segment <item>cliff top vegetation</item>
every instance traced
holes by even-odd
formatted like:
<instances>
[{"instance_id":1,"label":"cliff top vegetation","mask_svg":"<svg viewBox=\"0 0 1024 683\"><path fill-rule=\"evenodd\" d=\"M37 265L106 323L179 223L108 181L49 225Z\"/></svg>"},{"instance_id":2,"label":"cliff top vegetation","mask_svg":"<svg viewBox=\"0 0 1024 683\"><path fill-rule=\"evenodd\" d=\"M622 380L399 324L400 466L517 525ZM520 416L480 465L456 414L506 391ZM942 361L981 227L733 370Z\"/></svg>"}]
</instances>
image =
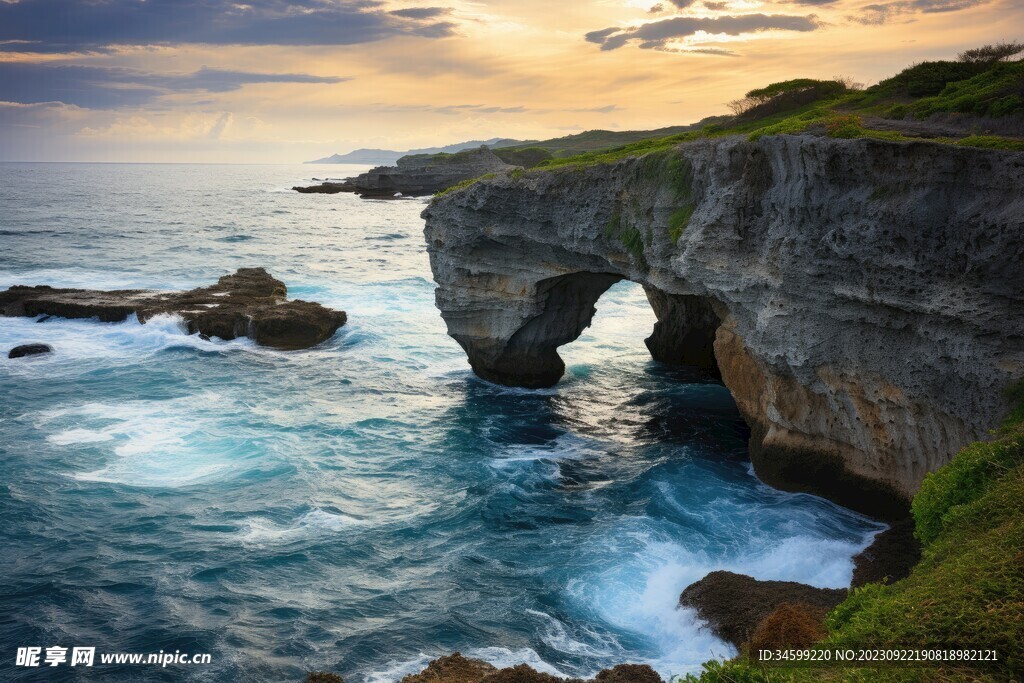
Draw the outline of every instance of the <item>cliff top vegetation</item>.
<instances>
[{"instance_id":1,"label":"cliff top vegetation","mask_svg":"<svg viewBox=\"0 0 1024 683\"><path fill-rule=\"evenodd\" d=\"M965 51L956 60L920 62L866 89L848 79L820 80L802 78L779 82L752 90L730 104L734 116L708 119L691 128L662 136L651 136L609 148L595 149L571 156L555 155L539 163L537 168L559 168L612 162L622 158L662 151L683 142L729 135L745 135L751 139L774 134L816 133L841 138L870 137L891 140L925 139L940 143L1024 151L1024 60L1014 59L1024 53L1024 43L1004 43Z\"/></svg>"}]
</instances>

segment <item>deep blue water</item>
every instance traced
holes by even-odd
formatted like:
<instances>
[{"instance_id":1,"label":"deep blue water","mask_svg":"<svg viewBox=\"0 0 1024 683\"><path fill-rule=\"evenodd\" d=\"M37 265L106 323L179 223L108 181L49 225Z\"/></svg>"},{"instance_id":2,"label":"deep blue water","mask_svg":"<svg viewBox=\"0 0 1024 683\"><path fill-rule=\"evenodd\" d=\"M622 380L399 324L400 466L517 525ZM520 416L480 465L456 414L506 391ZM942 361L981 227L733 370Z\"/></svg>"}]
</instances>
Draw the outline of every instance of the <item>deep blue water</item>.
<instances>
[{"instance_id":1,"label":"deep blue water","mask_svg":"<svg viewBox=\"0 0 1024 683\"><path fill-rule=\"evenodd\" d=\"M0 361L0 520L0 679L59 679L84 670L63 666L43 672L13 666L17 646L93 645L101 652L209 652L213 664L193 667L95 666L113 680L298 681L307 669L331 669L358 683L393 681L454 649L501 664L527 661L547 671L580 675L626 660L652 663L666 678L733 651L674 606L681 589L713 568L827 586L849 585L852 557L880 526L816 497L780 493L757 482L745 458L745 428L726 389L653 364L642 342L655 320L639 287L621 282L601 298L593 327L563 351L568 375L551 391L522 391L493 386L474 378L436 310L422 235L421 201L367 202L349 195L298 195L285 188L312 175L343 174L352 167L0 164L0 284L176 288L204 285L241 266L264 265L297 296L345 309L351 322L315 350L282 352L185 335L175 319L109 324L87 321L0 319L0 352L25 342L49 342L53 355Z\"/></svg>"}]
</instances>

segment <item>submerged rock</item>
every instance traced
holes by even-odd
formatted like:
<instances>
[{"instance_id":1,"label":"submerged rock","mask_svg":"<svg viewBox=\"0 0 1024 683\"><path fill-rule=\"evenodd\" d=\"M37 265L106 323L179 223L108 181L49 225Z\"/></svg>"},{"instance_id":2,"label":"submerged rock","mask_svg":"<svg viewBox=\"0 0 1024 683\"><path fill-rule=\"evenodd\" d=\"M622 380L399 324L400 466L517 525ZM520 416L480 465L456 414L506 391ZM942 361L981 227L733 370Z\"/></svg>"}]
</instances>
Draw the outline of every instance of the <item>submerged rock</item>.
<instances>
[{"instance_id":1,"label":"submerged rock","mask_svg":"<svg viewBox=\"0 0 1024 683\"><path fill-rule=\"evenodd\" d=\"M329 182L305 187L297 186L291 189L301 193L328 193L352 192L367 198L379 198L383 199L431 195L468 180L488 174L512 170L519 167L506 163L486 147L453 153L408 155L399 159L396 166L380 166L358 176L339 182Z\"/></svg>"},{"instance_id":2,"label":"submerged rock","mask_svg":"<svg viewBox=\"0 0 1024 683\"><path fill-rule=\"evenodd\" d=\"M706 621L714 634L740 648L749 641L757 628L767 617L783 604L798 604L829 611L846 598L848 590L818 588L800 583L784 581L760 581L748 576L726 571L714 571L685 589L679 599L679 606L695 608L700 619Z\"/></svg>"},{"instance_id":3,"label":"submerged rock","mask_svg":"<svg viewBox=\"0 0 1024 683\"><path fill-rule=\"evenodd\" d=\"M37 343L17 346L9 351L8 358L13 359L33 355L44 354L52 352L53 348L45 344Z\"/></svg>"},{"instance_id":4,"label":"submerged rock","mask_svg":"<svg viewBox=\"0 0 1024 683\"><path fill-rule=\"evenodd\" d=\"M400 683L663 683L661 677L648 665L625 664L601 671L594 678L589 680L560 678L543 672L539 672L525 664L499 669L488 663L481 660L467 658L457 652L451 655L433 660L422 672L404 677Z\"/></svg>"},{"instance_id":5,"label":"submerged rock","mask_svg":"<svg viewBox=\"0 0 1024 683\"><path fill-rule=\"evenodd\" d=\"M172 314L181 316L189 332L228 340L240 337L249 337L259 344L286 350L308 348L329 339L347 320L346 313L327 308L318 303L287 299L287 289L284 283L274 278L263 268L243 268L231 275L223 276L212 286L185 291L121 290L108 291L73 289L57 289L47 286L14 286L0 294L0 313L4 316L30 316L47 315L68 318L95 318L103 322L121 322L133 314L143 323L157 315Z\"/></svg>"}]
</instances>

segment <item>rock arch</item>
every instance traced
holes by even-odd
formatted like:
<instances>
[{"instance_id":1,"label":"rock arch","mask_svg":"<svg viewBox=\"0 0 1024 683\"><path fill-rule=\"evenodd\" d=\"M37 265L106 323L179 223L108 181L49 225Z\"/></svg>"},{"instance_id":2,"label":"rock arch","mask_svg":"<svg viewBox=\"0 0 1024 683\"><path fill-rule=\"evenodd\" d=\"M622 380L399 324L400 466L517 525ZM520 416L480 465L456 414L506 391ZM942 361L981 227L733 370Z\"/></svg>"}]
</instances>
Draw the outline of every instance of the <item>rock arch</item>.
<instances>
[{"instance_id":1,"label":"rock arch","mask_svg":"<svg viewBox=\"0 0 1024 683\"><path fill-rule=\"evenodd\" d=\"M927 473L947 462L962 445L984 438L1008 410L1002 389L1024 377L1024 198L1024 165L1019 154L944 145L781 135L752 142L733 137L694 143L642 157L569 169L500 174L434 200L424 212L428 253L437 287L435 299L451 335L463 346L476 373L490 380L526 386L549 386L564 370L556 347L574 339L589 323L597 298L614 282L625 278L643 285L659 320L647 344L655 358L718 369L751 429L750 456L760 477L781 488L816 491L856 509L892 516L901 512Z\"/></svg>"},{"instance_id":2,"label":"rock arch","mask_svg":"<svg viewBox=\"0 0 1024 683\"><path fill-rule=\"evenodd\" d=\"M543 279L522 288L519 303L533 314L522 316L518 328L511 324L501 327L502 335L493 329L481 336L479 329L450 326L450 333L462 346L475 373L482 378L500 384L530 388L552 387L564 374L565 366L557 351L558 347L576 340L592 322L598 299L613 285L626 278L618 274L581 271ZM645 284L644 289L657 319L651 336L644 340L653 358L665 364L691 366L715 376L720 376L714 354L715 334L721 322L714 303L705 297L670 294Z\"/></svg>"}]
</instances>

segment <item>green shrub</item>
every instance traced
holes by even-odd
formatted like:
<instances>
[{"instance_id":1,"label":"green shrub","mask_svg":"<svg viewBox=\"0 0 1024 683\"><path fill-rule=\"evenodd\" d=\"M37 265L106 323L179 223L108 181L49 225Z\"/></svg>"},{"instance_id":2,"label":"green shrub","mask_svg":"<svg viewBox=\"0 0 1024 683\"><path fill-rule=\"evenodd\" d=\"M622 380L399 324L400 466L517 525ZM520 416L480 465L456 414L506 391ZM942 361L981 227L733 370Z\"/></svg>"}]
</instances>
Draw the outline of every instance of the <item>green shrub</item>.
<instances>
[{"instance_id":1,"label":"green shrub","mask_svg":"<svg viewBox=\"0 0 1024 683\"><path fill-rule=\"evenodd\" d=\"M830 137L851 139L863 136L864 130L861 124L861 118L855 115L847 114L834 116L826 120L825 124L827 133Z\"/></svg>"},{"instance_id":2,"label":"green shrub","mask_svg":"<svg viewBox=\"0 0 1024 683\"><path fill-rule=\"evenodd\" d=\"M922 97L936 95L942 91L948 83L969 79L985 70L986 65L973 63L946 61L935 61L918 63L868 89L867 94L882 93L892 96L908 95L912 97Z\"/></svg>"}]
</instances>

